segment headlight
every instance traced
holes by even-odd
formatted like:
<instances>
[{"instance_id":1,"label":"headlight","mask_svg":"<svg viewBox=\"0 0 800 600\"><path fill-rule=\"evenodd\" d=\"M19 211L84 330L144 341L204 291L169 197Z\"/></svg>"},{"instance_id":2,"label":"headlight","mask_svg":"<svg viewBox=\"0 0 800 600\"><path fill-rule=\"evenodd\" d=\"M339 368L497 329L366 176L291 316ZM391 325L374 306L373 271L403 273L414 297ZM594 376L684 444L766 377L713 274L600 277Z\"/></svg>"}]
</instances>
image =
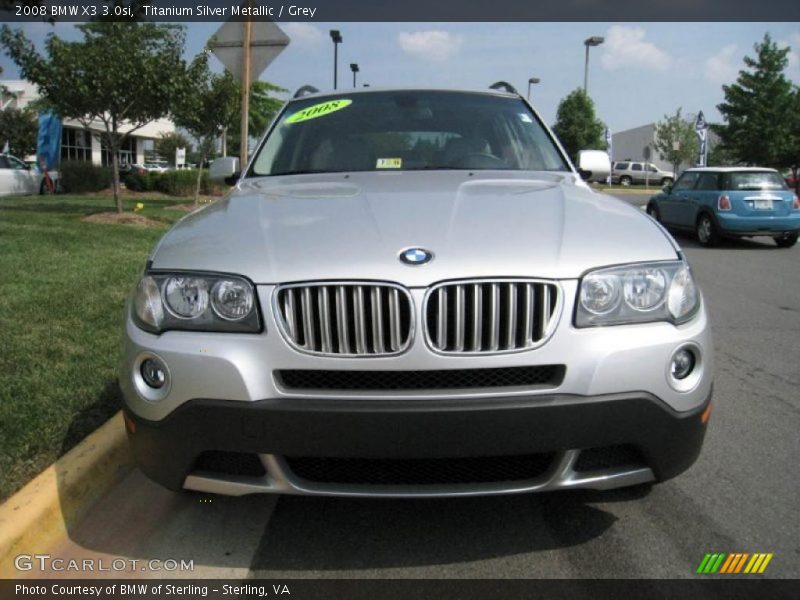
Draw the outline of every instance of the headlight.
<instances>
[{"instance_id":1,"label":"headlight","mask_svg":"<svg viewBox=\"0 0 800 600\"><path fill-rule=\"evenodd\" d=\"M136 289L133 304L134 321L143 329L156 333L171 330L220 331L233 332L259 332L261 328L257 307L255 289L250 282L238 276L191 273L151 273L142 277Z\"/></svg>"},{"instance_id":2,"label":"headlight","mask_svg":"<svg viewBox=\"0 0 800 600\"><path fill-rule=\"evenodd\" d=\"M677 324L684 322L693 316L699 305L699 296L688 265L683 261L636 264L597 270L584 276L579 289L575 325L581 327L662 321L667 321Z\"/></svg>"}]
</instances>

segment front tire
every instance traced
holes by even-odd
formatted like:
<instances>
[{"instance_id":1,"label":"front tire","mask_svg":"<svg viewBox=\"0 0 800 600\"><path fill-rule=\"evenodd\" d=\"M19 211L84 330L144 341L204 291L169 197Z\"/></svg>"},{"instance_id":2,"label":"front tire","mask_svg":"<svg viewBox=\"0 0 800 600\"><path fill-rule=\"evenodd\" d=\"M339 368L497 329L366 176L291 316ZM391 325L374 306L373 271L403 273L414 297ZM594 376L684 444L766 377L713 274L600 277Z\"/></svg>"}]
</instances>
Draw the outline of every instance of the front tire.
<instances>
[{"instance_id":1,"label":"front tire","mask_svg":"<svg viewBox=\"0 0 800 600\"><path fill-rule=\"evenodd\" d=\"M798 239L798 233L786 233L781 236L774 238L776 245L780 248L791 248L797 243Z\"/></svg>"},{"instance_id":2,"label":"front tire","mask_svg":"<svg viewBox=\"0 0 800 600\"><path fill-rule=\"evenodd\" d=\"M696 235L699 242L702 246L709 247L715 246L719 243L720 237L716 226L712 218L707 213L703 213L698 217L696 225Z\"/></svg>"},{"instance_id":3,"label":"front tire","mask_svg":"<svg viewBox=\"0 0 800 600\"><path fill-rule=\"evenodd\" d=\"M661 186L662 188L673 184L673 179L668 177L664 177L661 182Z\"/></svg>"}]
</instances>

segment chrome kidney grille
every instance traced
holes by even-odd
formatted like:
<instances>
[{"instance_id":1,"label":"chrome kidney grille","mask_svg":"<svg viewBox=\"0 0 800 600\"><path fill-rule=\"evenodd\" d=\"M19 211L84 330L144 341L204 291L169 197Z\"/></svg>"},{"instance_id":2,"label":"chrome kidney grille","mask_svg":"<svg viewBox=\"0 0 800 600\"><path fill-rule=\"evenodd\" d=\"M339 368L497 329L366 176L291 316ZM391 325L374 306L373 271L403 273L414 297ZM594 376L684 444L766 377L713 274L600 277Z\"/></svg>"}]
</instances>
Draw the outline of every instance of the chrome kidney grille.
<instances>
[{"instance_id":1,"label":"chrome kidney grille","mask_svg":"<svg viewBox=\"0 0 800 600\"><path fill-rule=\"evenodd\" d=\"M283 334L291 344L302 351L320 354L360 356L397 354L404 351L411 342L413 325L412 303L409 293L401 287L393 284L363 284L351 282L289 285L278 288L275 295L276 311Z\"/></svg>"},{"instance_id":2,"label":"chrome kidney grille","mask_svg":"<svg viewBox=\"0 0 800 600\"><path fill-rule=\"evenodd\" d=\"M533 348L544 343L554 329L560 309L559 287L552 283L541 281L511 280L494 281L462 281L436 285L428 292L424 311L426 332L426 338L433 349L445 353L492 353L516 351Z\"/></svg>"}]
</instances>

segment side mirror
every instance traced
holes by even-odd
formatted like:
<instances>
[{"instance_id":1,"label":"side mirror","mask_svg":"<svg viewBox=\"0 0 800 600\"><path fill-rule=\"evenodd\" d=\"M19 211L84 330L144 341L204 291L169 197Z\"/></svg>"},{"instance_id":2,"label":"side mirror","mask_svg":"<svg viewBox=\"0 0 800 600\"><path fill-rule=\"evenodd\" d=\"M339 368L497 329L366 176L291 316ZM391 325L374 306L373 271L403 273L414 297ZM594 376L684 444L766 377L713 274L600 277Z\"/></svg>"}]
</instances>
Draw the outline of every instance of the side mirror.
<instances>
[{"instance_id":1,"label":"side mirror","mask_svg":"<svg viewBox=\"0 0 800 600\"><path fill-rule=\"evenodd\" d=\"M581 176L584 180L592 179L597 181L606 179L611 174L611 163L609 155L605 151L597 150L581 150L578 154L578 169Z\"/></svg>"},{"instance_id":2,"label":"side mirror","mask_svg":"<svg viewBox=\"0 0 800 600\"><path fill-rule=\"evenodd\" d=\"M211 164L209 170L209 179L214 182L224 182L230 185L234 185L240 174L239 165L239 159L235 157L223 157L214 160Z\"/></svg>"},{"instance_id":3,"label":"side mirror","mask_svg":"<svg viewBox=\"0 0 800 600\"><path fill-rule=\"evenodd\" d=\"M662 189L664 193L668 195L671 194L673 186L670 184L666 184Z\"/></svg>"}]
</instances>

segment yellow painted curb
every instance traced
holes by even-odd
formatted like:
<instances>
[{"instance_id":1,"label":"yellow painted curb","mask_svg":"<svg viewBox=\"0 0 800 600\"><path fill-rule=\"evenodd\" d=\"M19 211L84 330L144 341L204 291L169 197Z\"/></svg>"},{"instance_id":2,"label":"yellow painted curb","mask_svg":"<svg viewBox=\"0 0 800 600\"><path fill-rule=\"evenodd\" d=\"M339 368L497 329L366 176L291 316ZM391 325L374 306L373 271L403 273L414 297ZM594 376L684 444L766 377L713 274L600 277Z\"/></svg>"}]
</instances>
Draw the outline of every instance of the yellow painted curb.
<instances>
[{"instance_id":1,"label":"yellow painted curb","mask_svg":"<svg viewBox=\"0 0 800 600\"><path fill-rule=\"evenodd\" d=\"M46 553L53 545L68 534L69 529L83 517L91 504L122 478L132 467L132 458L129 451L122 414L119 412L0 506L0 578L12 578L18 575L14 565L14 558L20 554Z\"/></svg>"}]
</instances>

